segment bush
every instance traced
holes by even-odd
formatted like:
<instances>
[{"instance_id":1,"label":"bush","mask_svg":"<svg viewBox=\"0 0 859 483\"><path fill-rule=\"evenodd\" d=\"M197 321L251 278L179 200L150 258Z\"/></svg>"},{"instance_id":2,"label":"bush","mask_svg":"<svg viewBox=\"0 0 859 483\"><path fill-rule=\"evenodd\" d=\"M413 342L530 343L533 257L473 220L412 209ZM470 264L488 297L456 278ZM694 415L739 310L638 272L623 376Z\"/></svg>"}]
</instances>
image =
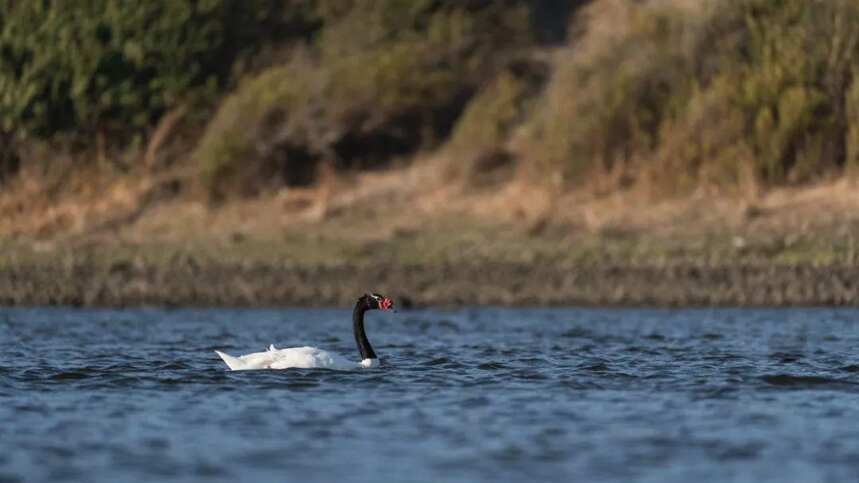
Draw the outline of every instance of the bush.
<instances>
[{"instance_id":1,"label":"bush","mask_svg":"<svg viewBox=\"0 0 859 483\"><path fill-rule=\"evenodd\" d=\"M283 136L278 130L285 117L285 109L300 105L304 94L313 91L315 84L312 69L299 70L297 61L290 66L275 67L241 83L236 91L225 99L206 131L192 157L198 161L202 182L211 197L220 198L229 194L251 196L267 183L281 184L283 172L279 170L279 163L288 164L290 160L279 159L275 147ZM307 134L300 144L312 143L316 137ZM315 166L292 166L296 170L315 170ZM298 137L298 133L288 132L287 137Z\"/></svg>"},{"instance_id":2,"label":"bush","mask_svg":"<svg viewBox=\"0 0 859 483\"><path fill-rule=\"evenodd\" d=\"M268 29L287 24L299 31L308 28L282 10L287 5L282 1L241 2L228 0L154 0L142 2L129 2L118 0L89 0L76 2L0 0L0 129L15 132L21 136L48 139L61 135L86 141L96 132L117 144L148 126L171 106L209 97L229 81L234 61L243 54L255 50L264 39L279 36Z\"/></svg>"},{"instance_id":3,"label":"bush","mask_svg":"<svg viewBox=\"0 0 859 483\"><path fill-rule=\"evenodd\" d=\"M497 177L493 172L506 167L513 160L514 154L508 144L513 133L527 118L534 102L546 81L548 66L540 63L519 61L512 64L484 87L471 99L455 125L446 148L446 154L449 159L448 178L462 179L470 185L491 183Z\"/></svg>"},{"instance_id":4,"label":"bush","mask_svg":"<svg viewBox=\"0 0 859 483\"><path fill-rule=\"evenodd\" d=\"M661 1L634 3L610 0L595 3L586 9L584 35L573 40L559 64L541 109L531 124L532 163L542 162L549 170L562 172L567 180L592 180L610 174L609 180L646 179L669 191L693 186L701 182L729 186L751 177L756 183L773 184L809 180L845 166L856 156L856 120L849 102L857 63L859 5L849 0L815 3L798 0L746 0L696 3Z\"/></svg>"},{"instance_id":5,"label":"bush","mask_svg":"<svg viewBox=\"0 0 859 483\"><path fill-rule=\"evenodd\" d=\"M691 88L696 31L699 27L689 12L673 6L643 7L627 2L610 0L593 4L578 19L585 27L576 25L575 30L586 30L586 35L571 40L571 45L557 60L555 74L531 127L533 141L529 142L533 160L551 171L560 170L567 180L581 180L595 174L635 170L637 158L653 149L657 144L661 125Z\"/></svg>"},{"instance_id":6,"label":"bush","mask_svg":"<svg viewBox=\"0 0 859 483\"><path fill-rule=\"evenodd\" d=\"M271 182L301 184L312 181L316 165L322 159L341 169L364 169L387 165L393 159L439 144L447 135L469 97L484 80L492 76L509 48L529 43L527 11L519 2L435 1L355 0L348 2L321 2L317 11L324 24L314 43L286 64L273 67L246 81L223 103L195 152L204 184L213 199L233 195L251 196Z\"/></svg>"}]
</instances>

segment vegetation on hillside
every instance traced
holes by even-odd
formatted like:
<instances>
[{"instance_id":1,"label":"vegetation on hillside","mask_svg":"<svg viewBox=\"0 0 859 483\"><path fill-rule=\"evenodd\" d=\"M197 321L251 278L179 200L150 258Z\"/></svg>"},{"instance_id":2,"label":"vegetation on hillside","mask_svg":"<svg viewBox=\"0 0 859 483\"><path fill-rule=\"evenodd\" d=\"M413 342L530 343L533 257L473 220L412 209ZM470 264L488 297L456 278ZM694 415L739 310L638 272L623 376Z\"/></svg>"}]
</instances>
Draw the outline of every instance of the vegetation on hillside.
<instances>
[{"instance_id":1,"label":"vegetation on hillside","mask_svg":"<svg viewBox=\"0 0 859 483\"><path fill-rule=\"evenodd\" d=\"M438 144L446 137L467 101L481 84L492 78L498 67L521 49L531 45L527 10L520 1L489 2L372 0L358 0L338 4L338 9L323 9L324 26L317 37L284 64L272 66L242 83L224 102L193 156L201 166L204 182L211 196L257 193L261 184L273 182L300 185L313 183L318 165L324 162L341 169L360 169L385 166L395 159Z\"/></svg>"},{"instance_id":2,"label":"vegetation on hillside","mask_svg":"<svg viewBox=\"0 0 859 483\"><path fill-rule=\"evenodd\" d=\"M769 185L812 180L854 166L859 119L855 118L857 85L854 74L859 66L859 2L849 0L815 3L802 0L654 1L643 4L608 0L595 3L575 21L585 33L573 39L556 62L556 73L533 125L530 159L560 171L571 181L608 180L611 187L643 180L661 192L682 190L701 185L735 187L747 182Z\"/></svg>"},{"instance_id":3,"label":"vegetation on hillside","mask_svg":"<svg viewBox=\"0 0 859 483\"><path fill-rule=\"evenodd\" d=\"M133 134L143 131L168 109L179 104L210 98L229 82L234 63L244 56L259 50L262 44L285 37L273 30L285 25L290 16L284 9L285 3L275 1L235 2L227 0L161 0L142 2L124 2L115 0L24 2L4 0L0 3L0 129L26 139L55 139L63 137L80 144L91 143L98 133L115 143L127 142Z\"/></svg>"},{"instance_id":4,"label":"vegetation on hillside","mask_svg":"<svg viewBox=\"0 0 859 483\"><path fill-rule=\"evenodd\" d=\"M657 193L678 193L701 187L725 189L804 182L854 171L859 162L859 1L810 2L803 0L652 0L648 1L482 0L155 0L141 3L110 0L21 2L0 0L0 183L12 183L17 171L49 153L68 153L79 161L106 156L105 151L138 149L160 135L156 126L178 108L191 113L183 121L194 134L183 139L181 159L211 199L250 196L286 185L311 185L319 179L320 168L354 171L406 163L416 153L436 149L449 175L469 185L493 185L516 164L536 181L560 180L562 187L590 185L610 190L639 184ZM66 163L61 169L77 170L78 163Z\"/></svg>"}]
</instances>

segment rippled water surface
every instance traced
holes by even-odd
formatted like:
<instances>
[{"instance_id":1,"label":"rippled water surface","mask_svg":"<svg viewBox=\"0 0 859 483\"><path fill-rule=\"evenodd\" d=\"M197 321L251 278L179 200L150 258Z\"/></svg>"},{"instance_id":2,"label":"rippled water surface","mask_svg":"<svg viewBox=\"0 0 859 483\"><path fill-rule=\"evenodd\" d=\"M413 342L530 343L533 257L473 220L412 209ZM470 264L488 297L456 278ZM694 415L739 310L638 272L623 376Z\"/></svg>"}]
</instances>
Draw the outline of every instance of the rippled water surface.
<instances>
[{"instance_id":1,"label":"rippled water surface","mask_svg":"<svg viewBox=\"0 0 859 483\"><path fill-rule=\"evenodd\" d=\"M629 481L680 482L702 481L843 482L859 478L859 312L826 310L665 310L479 309L368 314L368 334L385 364L381 368L343 372L320 370L229 372L212 351L219 348L236 355L263 350L270 342L279 346L314 345L359 359L351 335L350 310L128 310L0 309L0 482L19 481L369 481Z\"/></svg>"}]
</instances>

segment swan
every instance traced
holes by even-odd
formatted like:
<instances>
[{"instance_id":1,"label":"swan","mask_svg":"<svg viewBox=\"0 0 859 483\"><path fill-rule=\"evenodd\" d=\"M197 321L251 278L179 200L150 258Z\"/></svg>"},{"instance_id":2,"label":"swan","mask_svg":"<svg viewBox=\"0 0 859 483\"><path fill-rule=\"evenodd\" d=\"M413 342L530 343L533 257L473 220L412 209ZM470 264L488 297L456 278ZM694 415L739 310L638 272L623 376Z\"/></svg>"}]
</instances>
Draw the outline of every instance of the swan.
<instances>
[{"instance_id":1,"label":"swan","mask_svg":"<svg viewBox=\"0 0 859 483\"><path fill-rule=\"evenodd\" d=\"M375 367L379 365L379 361L365 334L364 327L364 313L369 310L381 310L385 311L393 309L393 301L389 298L376 293L368 293L359 298L353 311L353 330L361 360L356 363L336 354L309 346L278 349L272 344L266 351L235 357L220 351L215 351L231 370L310 368L347 369Z\"/></svg>"}]
</instances>

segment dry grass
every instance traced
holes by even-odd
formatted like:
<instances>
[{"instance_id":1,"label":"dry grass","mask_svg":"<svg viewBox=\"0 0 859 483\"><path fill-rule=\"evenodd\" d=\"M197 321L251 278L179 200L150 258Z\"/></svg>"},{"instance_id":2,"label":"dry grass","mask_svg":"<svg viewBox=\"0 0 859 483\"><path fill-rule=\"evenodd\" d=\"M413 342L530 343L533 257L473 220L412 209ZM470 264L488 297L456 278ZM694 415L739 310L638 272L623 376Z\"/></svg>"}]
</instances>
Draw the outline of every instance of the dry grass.
<instances>
[{"instance_id":1,"label":"dry grass","mask_svg":"<svg viewBox=\"0 0 859 483\"><path fill-rule=\"evenodd\" d=\"M713 195L702 190L700 195L654 199L642 190L616 191L607 195L596 195L587 190L554 192L519 178L496 190L464 191L446 181L443 168L449 160L427 158L402 168L335 178L326 203L324 216L320 216L320 190L312 188L294 188L256 199L236 201L215 209L192 197L157 191L166 178L103 175L88 177L88 184L49 197L43 182L22 180L13 190L0 193L0 234L27 238L104 237L138 241L227 240L242 238L276 239L294 233L335 233L361 240L382 239L403 232L420 232L430 220L448 219L483 220L489 224L516 227L526 232L541 224L563 227L571 233L610 234L624 233L659 238L700 236L710 233L731 232L763 237L806 233L822 226L835 231L859 220L859 194L850 180L829 181L811 186L773 189L751 199Z\"/></svg>"},{"instance_id":2,"label":"dry grass","mask_svg":"<svg viewBox=\"0 0 859 483\"><path fill-rule=\"evenodd\" d=\"M851 106L857 91L852 73L856 71L859 10L854 2L837 0L813 5L801 0L740 0L731 2L664 0L635 2L608 0L591 3L576 20L577 33L556 56L554 75L529 126L530 133L524 155L539 176L556 171L570 184L604 193L644 184L653 194L667 196L693 193L699 187L739 195L759 188L817 181L848 172L856 154L855 113Z\"/></svg>"},{"instance_id":3,"label":"dry grass","mask_svg":"<svg viewBox=\"0 0 859 483\"><path fill-rule=\"evenodd\" d=\"M407 167L333 178L324 197L317 188L289 189L251 200L236 200L214 208L194 197L163 189L173 181L191 178L193 174L173 173L166 179L93 172L86 180L65 180L66 190L51 190L34 178L0 194L0 241L7 255L3 264L25 259L46 260L72 256L78 251L94 254L93 263L120 264L142 259L169 266L177 260L219 261L224 263L317 266L358 261L403 264L457 263L464 260L503 261L556 260L563 264L641 264L679 261L716 264L746 256L760 263L836 263L854 259L854 240L859 237L859 194L848 179L798 188L773 189L745 198L701 190L691 196L654 198L644 190L626 190L598 196L589 190L552 191L521 176L493 190L465 190L445 177L448 153L416 160Z\"/></svg>"},{"instance_id":4,"label":"dry grass","mask_svg":"<svg viewBox=\"0 0 859 483\"><path fill-rule=\"evenodd\" d=\"M187 179L187 173L180 169L170 169L154 174L148 172L122 173L116 171L114 167L101 164L91 164L75 170L68 170L62 176L28 173L23 173L9 186L0 193L0 237L35 237L45 239L98 236L118 230L134 222L145 214L152 204L179 195L182 185Z\"/></svg>"}]
</instances>

